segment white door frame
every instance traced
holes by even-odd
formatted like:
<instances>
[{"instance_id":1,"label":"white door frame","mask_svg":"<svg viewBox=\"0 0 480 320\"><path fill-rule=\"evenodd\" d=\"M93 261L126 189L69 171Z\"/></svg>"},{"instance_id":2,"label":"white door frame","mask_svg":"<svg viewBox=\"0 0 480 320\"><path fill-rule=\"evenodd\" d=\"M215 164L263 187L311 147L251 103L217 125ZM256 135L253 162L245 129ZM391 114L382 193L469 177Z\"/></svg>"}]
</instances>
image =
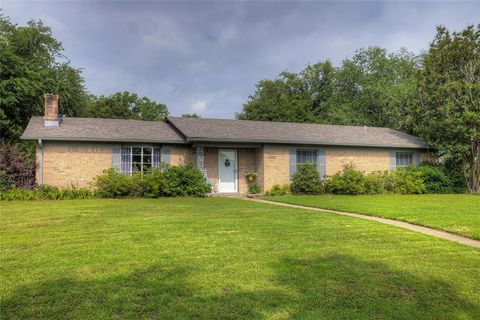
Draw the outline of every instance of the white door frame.
<instances>
[{"instance_id":1,"label":"white door frame","mask_svg":"<svg viewBox=\"0 0 480 320\"><path fill-rule=\"evenodd\" d=\"M219 193L237 193L238 191L238 154L236 149L219 149L218 152L218 183ZM234 182L235 190L230 192L225 192L221 190L220 191L221 181L221 170L222 164L220 160L222 151L224 151L233 152L235 160L234 163L235 167L234 168L235 181Z\"/></svg>"}]
</instances>

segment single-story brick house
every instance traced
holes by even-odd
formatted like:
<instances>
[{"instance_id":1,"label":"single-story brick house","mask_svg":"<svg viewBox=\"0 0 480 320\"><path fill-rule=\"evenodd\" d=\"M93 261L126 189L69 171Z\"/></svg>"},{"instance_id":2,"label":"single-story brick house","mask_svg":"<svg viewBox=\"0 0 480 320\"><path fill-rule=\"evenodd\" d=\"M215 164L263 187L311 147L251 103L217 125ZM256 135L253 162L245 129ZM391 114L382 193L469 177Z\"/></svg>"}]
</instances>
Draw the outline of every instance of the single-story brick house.
<instances>
[{"instance_id":1,"label":"single-story brick house","mask_svg":"<svg viewBox=\"0 0 480 320\"><path fill-rule=\"evenodd\" d=\"M37 183L62 187L74 186L85 187L98 175L108 168L113 167L126 174L144 171L163 162L174 165L191 164L201 169L213 186L213 191L219 193L247 193L247 182L245 175L249 172L256 172L259 185L266 191L276 184L288 184L298 165L307 162L315 163L321 176L328 176L342 169L345 164L352 163L360 170L366 171L393 170L399 167L435 159L429 152L429 146L420 138L388 128L234 120L169 117L163 122L156 122L133 120L58 117L58 95L45 95L45 117L32 117L21 139L37 141Z\"/></svg>"}]
</instances>

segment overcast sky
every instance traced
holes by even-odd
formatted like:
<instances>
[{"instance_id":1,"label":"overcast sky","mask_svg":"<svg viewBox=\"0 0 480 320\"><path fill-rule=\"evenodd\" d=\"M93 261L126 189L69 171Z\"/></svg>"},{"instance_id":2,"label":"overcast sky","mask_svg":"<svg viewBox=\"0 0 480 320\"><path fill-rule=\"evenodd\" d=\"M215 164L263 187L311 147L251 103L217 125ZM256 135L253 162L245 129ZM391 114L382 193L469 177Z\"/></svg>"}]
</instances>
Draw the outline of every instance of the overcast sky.
<instances>
[{"instance_id":1,"label":"overcast sky","mask_svg":"<svg viewBox=\"0 0 480 320\"><path fill-rule=\"evenodd\" d=\"M93 93L106 95L119 91L131 91L167 104L172 115L180 115L187 112L196 112L204 117L231 118L242 109L242 105L254 91L256 82L262 79L276 77L282 70L299 71L307 64L329 59L337 64L361 47L379 46L395 52L402 46L416 53L426 50L435 33L435 26L441 24L452 30L461 30L468 24L480 23L480 0L467 2L309 2L66 2L15 2L0 0L2 11L16 23L23 24L30 19L41 19L52 28L55 37L63 43L66 55L75 67L83 68L87 89Z\"/></svg>"}]
</instances>

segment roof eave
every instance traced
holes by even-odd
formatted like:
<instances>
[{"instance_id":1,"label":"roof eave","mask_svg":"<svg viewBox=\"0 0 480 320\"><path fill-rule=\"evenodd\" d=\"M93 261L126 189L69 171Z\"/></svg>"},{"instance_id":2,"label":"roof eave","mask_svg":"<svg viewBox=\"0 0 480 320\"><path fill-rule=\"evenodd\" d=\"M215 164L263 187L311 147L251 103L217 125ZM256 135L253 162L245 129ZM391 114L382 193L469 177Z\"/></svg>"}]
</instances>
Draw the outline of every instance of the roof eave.
<instances>
[{"instance_id":1,"label":"roof eave","mask_svg":"<svg viewBox=\"0 0 480 320\"><path fill-rule=\"evenodd\" d=\"M338 146L367 147L386 148L418 149L431 149L428 145L424 144L414 145L389 145L369 144L361 143L363 144L347 143L334 143L323 141L300 141L278 140L273 140L251 139L247 140L237 139L227 139L229 138L221 139L216 138L194 137L186 137L188 142L220 142L243 143L251 143L278 144L307 145L315 145Z\"/></svg>"},{"instance_id":2,"label":"roof eave","mask_svg":"<svg viewBox=\"0 0 480 320\"><path fill-rule=\"evenodd\" d=\"M127 143L131 142L138 143L149 143L172 144L186 144L187 142L180 140L155 140L149 139L151 140L143 139L126 139L104 138L105 139L99 138L91 138L87 137L83 138L59 137L48 137L32 136L28 136L22 135L19 139L26 140L36 140L41 139L45 141L69 141L92 142L123 142Z\"/></svg>"}]
</instances>

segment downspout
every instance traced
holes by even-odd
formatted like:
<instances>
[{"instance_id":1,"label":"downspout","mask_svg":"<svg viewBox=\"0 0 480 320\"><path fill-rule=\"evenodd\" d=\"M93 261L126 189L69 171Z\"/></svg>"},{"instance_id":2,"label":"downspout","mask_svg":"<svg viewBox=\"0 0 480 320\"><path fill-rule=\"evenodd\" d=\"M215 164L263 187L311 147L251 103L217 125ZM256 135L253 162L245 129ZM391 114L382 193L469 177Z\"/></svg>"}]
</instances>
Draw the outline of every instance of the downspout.
<instances>
[{"instance_id":1,"label":"downspout","mask_svg":"<svg viewBox=\"0 0 480 320\"><path fill-rule=\"evenodd\" d=\"M38 183L39 185L43 185L43 169L44 151L43 144L41 139L38 139L38 143L40 150L39 166L38 179Z\"/></svg>"}]
</instances>

